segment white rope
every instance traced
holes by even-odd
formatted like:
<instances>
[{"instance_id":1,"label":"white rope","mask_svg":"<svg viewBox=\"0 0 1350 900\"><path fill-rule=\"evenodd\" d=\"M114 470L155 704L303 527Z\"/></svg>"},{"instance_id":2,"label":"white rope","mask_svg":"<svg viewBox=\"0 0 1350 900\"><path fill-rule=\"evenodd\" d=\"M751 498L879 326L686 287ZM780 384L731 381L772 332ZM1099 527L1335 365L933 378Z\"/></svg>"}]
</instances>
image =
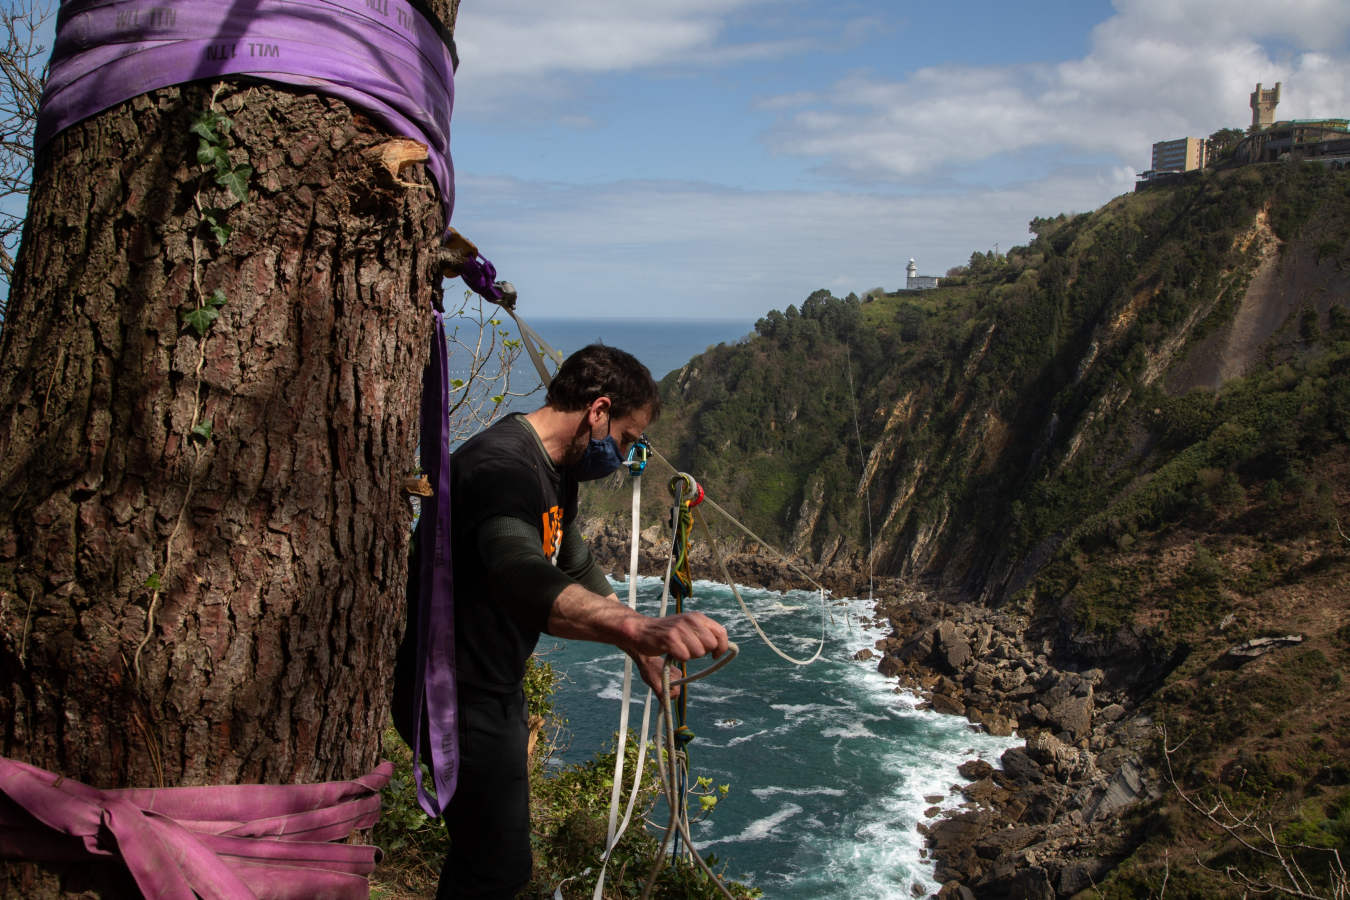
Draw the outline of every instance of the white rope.
<instances>
[{"instance_id":1,"label":"white rope","mask_svg":"<svg viewBox=\"0 0 1350 900\"><path fill-rule=\"evenodd\" d=\"M749 608L731 577L704 516L699 518L727 587L731 590L741 609L765 644L778 656L796 665L808 665L820 657L825 645L827 629L828 612L824 587L774 547L753 532L705 494L703 502L719 513L729 522L759 544L769 549L785 564L817 588L821 611L821 635L817 650L807 659L803 660L795 658L781 650L766 634ZM680 475L672 464L654 448L650 448L651 454Z\"/></svg>"},{"instance_id":2,"label":"white rope","mask_svg":"<svg viewBox=\"0 0 1350 900\"><path fill-rule=\"evenodd\" d=\"M610 804L606 843L607 849L614 845L626 752L632 683L633 666L631 658L625 655L623 679L622 702L618 726L619 742L616 757ZM632 532L635 538L630 541L630 561L628 581L628 607L635 612L637 603L637 583L638 543L636 539L640 524L641 476L632 476Z\"/></svg>"},{"instance_id":3,"label":"white rope","mask_svg":"<svg viewBox=\"0 0 1350 900\"><path fill-rule=\"evenodd\" d=\"M629 825L641 787L641 779L644 768L650 720L652 693L649 688L645 696L636 764L633 774L632 785L622 822L617 821L628 735L628 720L632 689L633 660L625 655L620 717L617 739L615 769L611 794L606 844L602 859L602 865L593 894L593 900L601 900L608 864L613 852ZM628 580L628 607L637 610L637 574L639 550L638 542L640 523L641 473L632 473L633 484L629 575ZM660 610L664 615L665 601L664 596Z\"/></svg>"},{"instance_id":4,"label":"white rope","mask_svg":"<svg viewBox=\"0 0 1350 900\"><path fill-rule=\"evenodd\" d=\"M827 610L824 589L820 588L819 596L821 611L821 635L819 645L812 656L803 660L792 657L777 647L764 631L742 597L737 587L730 576L725 563L704 518L699 518L726 583L731 590L742 611L766 645L778 656L789 662L800 666L809 665L821 656L825 645L827 620Z\"/></svg>"},{"instance_id":5,"label":"white rope","mask_svg":"<svg viewBox=\"0 0 1350 900\"><path fill-rule=\"evenodd\" d=\"M807 572L798 566L788 557L767 541L761 538L705 494L704 502L723 516L732 525L756 542L769 550L782 562L820 591L824 591L823 586ZM650 453L662 462L676 474L683 474L654 447L649 447Z\"/></svg>"}]
</instances>

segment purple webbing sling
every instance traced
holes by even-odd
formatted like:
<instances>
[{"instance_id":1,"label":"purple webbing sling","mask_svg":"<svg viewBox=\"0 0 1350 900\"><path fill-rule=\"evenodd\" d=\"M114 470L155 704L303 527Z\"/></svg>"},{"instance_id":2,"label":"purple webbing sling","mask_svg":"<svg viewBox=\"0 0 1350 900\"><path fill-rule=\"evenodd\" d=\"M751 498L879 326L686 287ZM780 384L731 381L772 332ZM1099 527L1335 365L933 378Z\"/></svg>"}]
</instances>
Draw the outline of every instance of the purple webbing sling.
<instances>
[{"instance_id":1,"label":"purple webbing sling","mask_svg":"<svg viewBox=\"0 0 1350 900\"><path fill-rule=\"evenodd\" d=\"M121 858L145 897L220 900L255 898L299 900L316 897L365 898L370 894L367 877L375 866L376 847L341 843L353 830L372 827L380 815L380 792L393 774L391 762L356 780L308 785L249 785L144 789L100 790L21 762L0 758L0 855L62 863Z\"/></svg>"},{"instance_id":2,"label":"purple webbing sling","mask_svg":"<svg viewBox=\"0 0 1350 900\"><path fill-rule=\"evenodd\" d=\"M453 60L438 28L405 0L183 0L172 5L150 6L128 0L63 0L58 17L58 33L34 143L40 148L62 129L150 90L195 80L236 74L305 87L356 105L382 121L394 132L427 144L429 170L439 187L448 229L454 195L449 126L453 103ZM413 742L419 801L428 813L438 817L454 792L458 767L454 680L453 588L450 555L448 352L440 310L433 311L431 356L425 371L421 414L423 466L436 489L434 508L424 511L434 527L422 529L415 735L421 733L423 715L431 737L430 751L435 797L421 784L420 741ZM157 818L147 827L129 811L127 792L74 792L75 783L0 757L0 784L9 806L0 803L0 852L19 852L43 836L22 837L25 829L40 820L70 835L76 821L87 831L92 808L100 808L104 827L149 840L148 829L169 842L167 852L229 885L208 895L232 898L256 896L199 854L218 851L241 864L220 840L181 843L181 827ZM189 816L207 797L228 796L244 820L275 815L274 793L301 795L320 786L217 786L168 790L189 792L182 810ZM500 299L490 275L472 286L489 299ZM328 895L323 879L286 896ZM469 275L477 282L493 271L485 259ZM85 849L105 851L107 848L81 830ZM31 787L34 777L58 793ZM178 818L158 805L154 815ZM366 828L378 817L378 797ZM163 896L192 896L174 888ZM135 794L153 799L166 791Z\"/></svg>"}]
</instances>

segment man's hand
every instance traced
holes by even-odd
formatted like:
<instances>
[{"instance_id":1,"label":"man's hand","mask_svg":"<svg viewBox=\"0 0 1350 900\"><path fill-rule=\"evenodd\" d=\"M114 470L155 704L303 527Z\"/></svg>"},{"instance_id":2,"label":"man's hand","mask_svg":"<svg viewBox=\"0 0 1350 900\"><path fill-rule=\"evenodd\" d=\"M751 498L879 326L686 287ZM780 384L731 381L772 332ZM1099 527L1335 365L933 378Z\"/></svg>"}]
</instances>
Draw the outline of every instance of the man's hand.
<instances>
[{"instance_id":1,"label":"man's hand","mask_svg":"<svg viewBox=\"0 0 1350 900\"><path fill-rule=\"evenodd\" d=\"M642 616L630 621L630 640L625 648L642 656L669 655L680 661L687 661L710 653L716 658L727 652L728 640L725 628L702 613L690 612L657 618Z\"/></svg>"},{"instance_id":2,"label":"man's hand","mask_svg":"<svg viewBox=\"0 0 1350 900\"><path fill-rule=\"evenodd\" d=\"M728 637L724 627L704 614L693 612L660 617L645 616L630 609L613 595L601 597L578 585L571 585L558 596L553 605L548 624L548 633L558 637L597 641L611 644L627 652L636 662L643 681L659 695L661 691L662 670L666 655L680 661L687 661L710 653L719 658L728 650ZM672 697L678 693L677 687L671 691Z\"/></svg>"}]
</instances>

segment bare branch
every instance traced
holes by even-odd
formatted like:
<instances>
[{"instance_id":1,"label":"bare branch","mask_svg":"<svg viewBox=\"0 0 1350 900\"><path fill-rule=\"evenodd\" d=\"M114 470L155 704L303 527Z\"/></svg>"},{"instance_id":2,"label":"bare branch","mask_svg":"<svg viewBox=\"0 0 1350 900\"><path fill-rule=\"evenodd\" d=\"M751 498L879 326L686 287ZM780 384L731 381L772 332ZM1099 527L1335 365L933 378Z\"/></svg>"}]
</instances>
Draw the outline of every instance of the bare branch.
<instances>
[{"instance_id":1,"label":"bare branch","mask_svg":"<svg viewBox=\"0 0 1350 900\"><path fill-rule=\"evenodd\" d=\"M7 288L13 275L14 258L21 235L34 158L33 138L46 72L47 48L38 42L38 33L51 15L51 0L11 0L8 10L0 13L0 278ZM0 302L0 319L5 313L7 299Z\"/></svg>"},{"instance_id":2,"label":"bare branch","mask_svg":"<svg viewBox=\"0 0 1350 900\"><path fill-rule=\"evenodd\" d=\"M512 338L499 319L490 315L482 299L467 291L458 306L446 311L447 333L453 367L449 411L452 439L461 441L489 424L506 408L508 399L525 397L538 391L540 386L536 384L528 390L512 390L512 371L523 349L521 342Z\"/></svg>"},{"instance_id":3,"label":"bare branch","mask_svg":"<svg viewBox=\"0 0 1350 900\"><path fill-rule=\"evenodd\" d=\"M1252 893L1275 893L1313 900L1340 900L1350 896L1350 880L1336 850L1302 844L1286 844L1278 839L1268 811L1258 802L1256 808L1240 815L1230 808L1226 800L1218 797L1208 809L1184 791L1176 780L1171 763L1171 756L1185 741L1168 748L1166 726L1160 726L1167 780L1175 793L1189 807L1211 825L1255 855L1274 861L1284 873L1287 884L1260 877L1252 877L1234 865L1225 866L1221 873L1232 883ZM1291 852L1295 850L1329 854L1330 893L1319 893ZM1196 861L1203 869L1215 872L1219 871L1208 866L1197 856Z\"/></svg>"}]
</instances>

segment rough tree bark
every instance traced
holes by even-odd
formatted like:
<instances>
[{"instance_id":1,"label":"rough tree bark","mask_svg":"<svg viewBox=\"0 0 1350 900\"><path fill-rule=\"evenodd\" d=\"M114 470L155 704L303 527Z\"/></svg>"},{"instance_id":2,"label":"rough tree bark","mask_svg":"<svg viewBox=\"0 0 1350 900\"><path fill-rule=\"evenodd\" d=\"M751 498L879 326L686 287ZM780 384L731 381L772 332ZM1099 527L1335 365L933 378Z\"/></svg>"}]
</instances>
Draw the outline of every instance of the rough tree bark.
<instances>
[{"instance_id":1,"label":"rough tree bark","mask_svg":"<svg viewBox=\"0 0 1350 900\"><path fill-rule=\"evenodd\" d=\"M430 328L429 305L440 290L436 259L444 213L429 182L411 189L389 177L375 157L391 135L343 102L258 82L236 80L164 89L129 101L60 134L40 155L0 353L0 753L100 786L312 782L364 774L377 763L394 655L402 624L410 508L401 481L415 466L417 408ZM198 165L194 119L211 107L231 117L230 159L253 167L250 202L236 205ZM7 866L0 887L52 890L53 880L27 865ZM199 211L229 206L223 217L232 232L221 247ZM219 313L201 335L183 315L200 307ZM432 9L452 28L458 0L432 0Z\"/></svg>"}]
</instances>

